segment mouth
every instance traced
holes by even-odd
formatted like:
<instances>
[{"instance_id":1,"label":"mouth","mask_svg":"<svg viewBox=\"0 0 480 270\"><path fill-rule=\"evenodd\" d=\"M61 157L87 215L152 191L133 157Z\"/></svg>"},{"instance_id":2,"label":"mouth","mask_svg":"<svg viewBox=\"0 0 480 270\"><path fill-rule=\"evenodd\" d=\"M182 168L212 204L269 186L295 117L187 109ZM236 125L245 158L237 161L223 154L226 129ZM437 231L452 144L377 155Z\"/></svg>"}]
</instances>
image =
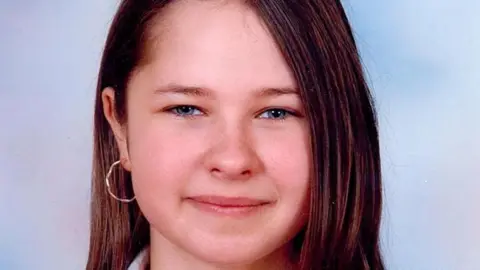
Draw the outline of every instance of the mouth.
<instances>
[{"instance_id":1,"label":"mouth","mask_svg":"<svg viewBox=\"0 0 480 270\"><path fill-rule=\"evenodd\" d=\"M235 197L213 196L195 196L193 197L188 197L187 200L189 202L196 208L202 211L219 215L237 217L244 217L256 213L260 210L273 203L271 201L258 199L245 197Z\"/></svg>"}]
</instances>

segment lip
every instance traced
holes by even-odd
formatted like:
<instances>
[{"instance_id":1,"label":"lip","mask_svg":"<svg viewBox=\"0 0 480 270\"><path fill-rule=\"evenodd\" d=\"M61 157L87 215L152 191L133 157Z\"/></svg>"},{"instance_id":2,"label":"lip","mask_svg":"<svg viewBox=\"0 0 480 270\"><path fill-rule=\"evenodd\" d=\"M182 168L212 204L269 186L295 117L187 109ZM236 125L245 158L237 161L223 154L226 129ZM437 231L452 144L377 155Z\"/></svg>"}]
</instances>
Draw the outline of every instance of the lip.
<instances>
[{"instance_id":1,"label":"lip","mask_svg":"<svg viewBox=\"0 0 480 270\"><path fill-rule=\"evenodd\" d=\"M246 197L229 197L221 196L207 195L205 196L198 196L190 197L186 198L199 203L208 204L220 207L232 207L230 208L239 207L251 207L264 205L270 203L270 201L252 198Z\"/></svg>"},{"instance_id":2,"label":"lip","mask_svg":"<svg viewBox=\"0 0 480 270\"><path fill-rule=\"evenodd\" d=\"M272 203L271 201L252 198L244 197L235 197L213 196L195 196L193 197L188 197L187 200L197 209L203 212L216 215L217 216L223 216L237 218L244 218L258 213L262 210L268 205Z\"/></svg>"}]
</instances>

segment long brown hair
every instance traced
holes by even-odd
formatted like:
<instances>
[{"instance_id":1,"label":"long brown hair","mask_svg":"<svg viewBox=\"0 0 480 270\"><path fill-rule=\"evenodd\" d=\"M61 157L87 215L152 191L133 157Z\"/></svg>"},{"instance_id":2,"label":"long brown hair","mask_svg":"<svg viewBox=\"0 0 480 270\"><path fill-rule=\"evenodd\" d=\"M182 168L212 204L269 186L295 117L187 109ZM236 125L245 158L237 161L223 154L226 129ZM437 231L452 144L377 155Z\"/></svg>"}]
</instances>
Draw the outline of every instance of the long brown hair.
<instances>
[{"instance_id":1,"label":"long brown hair","mask_svg":"<svg viewBox=\"0 0 480 270\"><path fill-rule=\"evenodd\" d=\"M301 269L384 269L380 248L379 236L382 200L382 186L377 121L370 91L366 82L354 38L347 18L339 0L248 0L248 5L254 9L268 27L291 69L299 87L310 125L313 165L310 200L310 211L307 225L297 238L300 242L298 252L301 259ZM104 180L109 166L119 158L119 152L111 129L103 114L101 96L102 90L109 86L115 88L116 114L120 121L126 121L126 88L132 72L142 64L151 25L164 7L174 1L162 0L122 0L109 31L99 73L95 105L90 247L87 269L92 270L126 269L132 261L149 243L149 225L136 203L124 204L112 199L107 193ZM129 173L118 170L112 176L112 188L116 194L127 197L133 194Z\"/></svg>"}]
</instances>

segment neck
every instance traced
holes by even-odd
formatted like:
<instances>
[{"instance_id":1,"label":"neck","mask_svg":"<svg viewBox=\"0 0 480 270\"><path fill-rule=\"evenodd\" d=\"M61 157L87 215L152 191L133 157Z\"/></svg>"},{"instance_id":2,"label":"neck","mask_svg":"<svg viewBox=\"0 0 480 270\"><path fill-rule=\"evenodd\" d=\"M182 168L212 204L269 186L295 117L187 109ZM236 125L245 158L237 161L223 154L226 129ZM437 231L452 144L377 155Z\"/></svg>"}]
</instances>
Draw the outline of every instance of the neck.
<instances>
[{"instance_id":1,"label":"neck","mask_svg":"<svg viewBox=\"0 0 480 270\"><path fill-rule=\"evenodd\" d=\"M290 257L291 251L288 245L254 262L242 264L232 264L209 262L202 261L179 247L174 245L158 233L151 231L151 244L148 251L150 259L150 270L160 270L171 269L172 265L174 265L176 270L185 270L189 269L204 270L276 270L291 270L295 268Z\"/></svg>"}]
</instances>

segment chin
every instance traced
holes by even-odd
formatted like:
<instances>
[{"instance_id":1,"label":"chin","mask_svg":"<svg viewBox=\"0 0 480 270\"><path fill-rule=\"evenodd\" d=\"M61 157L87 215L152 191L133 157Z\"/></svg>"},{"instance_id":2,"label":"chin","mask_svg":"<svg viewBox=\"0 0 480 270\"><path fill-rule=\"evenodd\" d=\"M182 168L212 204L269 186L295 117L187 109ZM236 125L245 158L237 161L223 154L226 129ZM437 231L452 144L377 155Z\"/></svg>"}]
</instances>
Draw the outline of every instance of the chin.
<instances>
[{"instance_id":1,"label":"chin","mask_svg":"<svg viewBox=\"0 0 480 270\"><path fill-rule=\"evenodd\" d=\"M213 264L222 265L246 265L251 264L264 258L275 252L275 247L278 247L278 243L270 241L265 241L264 237L255 239L251 238L238 236L239 237L226 237L214 239L208 239L203 238L203 241L193 242L190 243L190 253L202 261L208 262Z\"/></svg>"}]
</instances>

